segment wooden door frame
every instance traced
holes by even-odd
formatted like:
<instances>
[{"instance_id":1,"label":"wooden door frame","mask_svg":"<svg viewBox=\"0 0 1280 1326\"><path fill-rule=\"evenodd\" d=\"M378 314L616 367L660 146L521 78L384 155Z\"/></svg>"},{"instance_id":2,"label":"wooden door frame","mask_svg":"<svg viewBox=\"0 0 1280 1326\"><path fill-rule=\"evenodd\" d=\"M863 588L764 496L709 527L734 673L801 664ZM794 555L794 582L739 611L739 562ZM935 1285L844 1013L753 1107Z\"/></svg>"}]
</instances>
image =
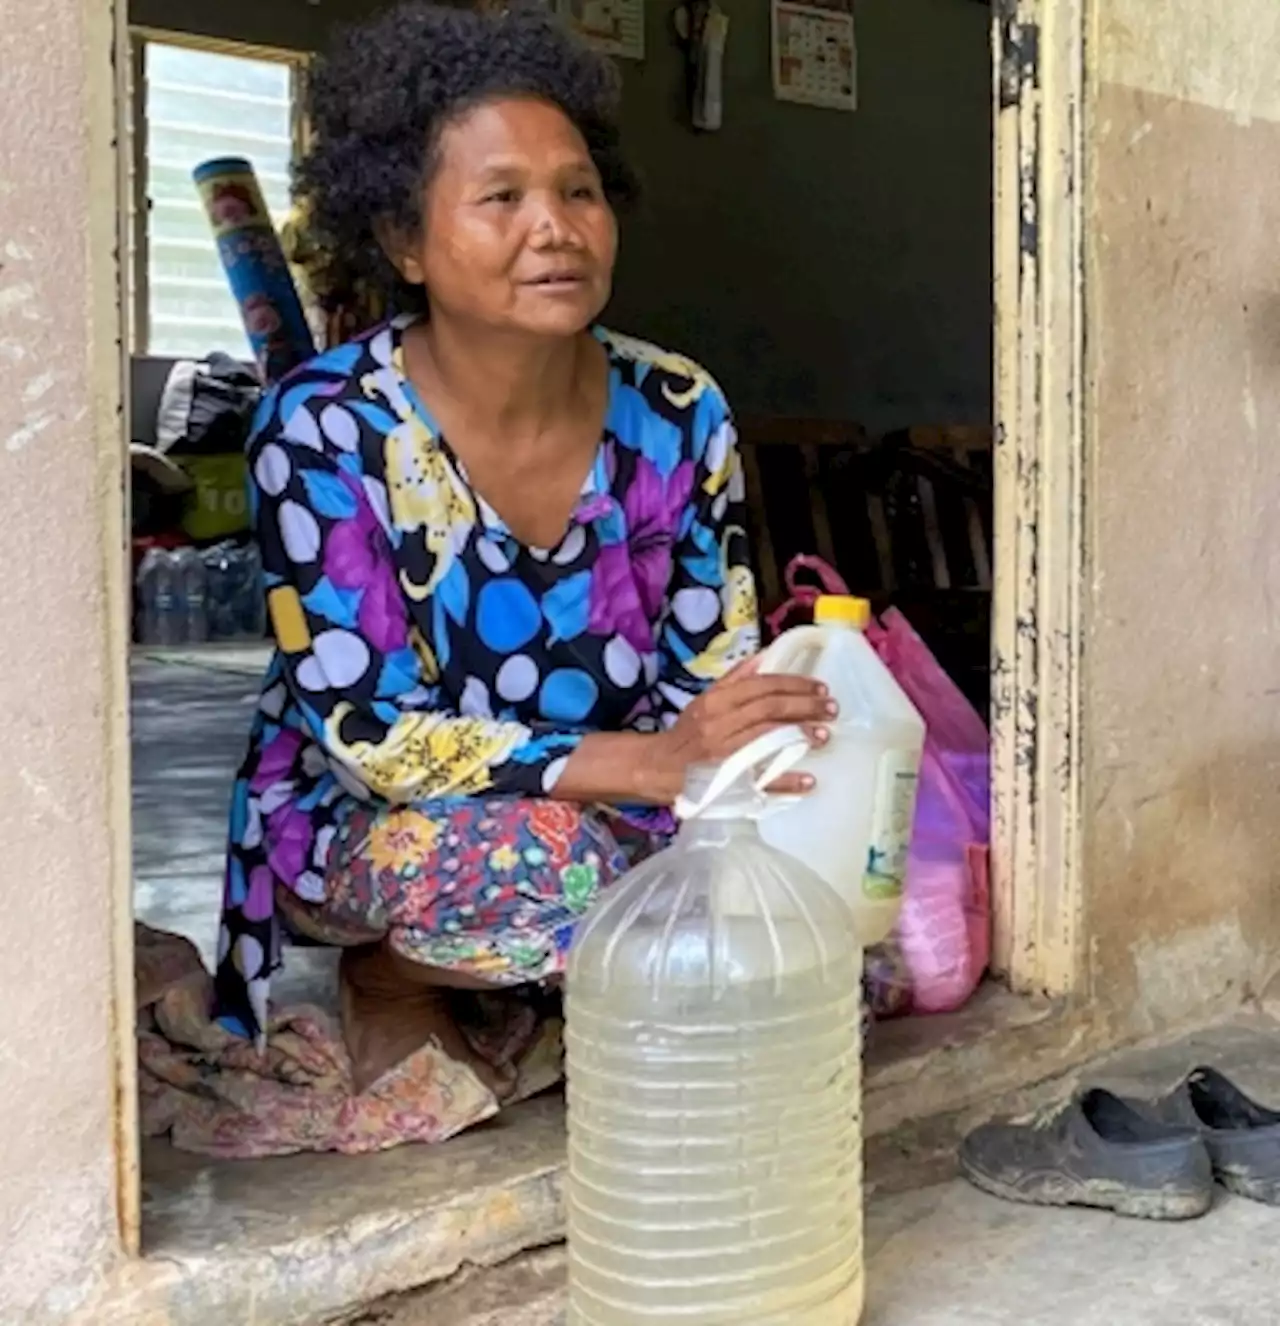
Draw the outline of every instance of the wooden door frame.
<instances>
[{"instance_id":1,"label":"wooden door frame","mask_svg":"<svg viewBox=\"0 0 1280 1326\"><path fill-rule=\"evenodd\" d=\"M1081 771L1080 724L1084 556L1085 154L1087 0L995 0L993 32L995 85L995 287L996 333L995 591L993 637L993 965L1017 991L1061 996L1085 994L1087 940L1081 870Z\"/></svg>"},{"instance_id":2,"label":"wooden door frame","mask_svg":"<svg viewBox=\"0 0 1280 1326\"><path fill-rule=\"evenodd\" d=\"M115 1099L117 1211L122 1252L135 1258L141 1251L141 1149L138 1072L132 838L132 794L131 719L129 711L132 573L131 562L131 472L130 325L134 313L128 261L132 180L129 138L133 85L126 0L100 5L97 0L83 0L90 19L86 30L110 50L111 64L100 92L104 103L96 120L110 136L110 154L104 153L103 187L99 194L114 210L114 247L95 272L115 302L115 323L119 333L115 351L120 405L118 447L121 482L109 495L108 526L116 531L104 550L112 602L112 739L110 751L112 795L113 891L112 963L114 979Z\"/></svg>"},{"instance_id":3,"label":"wooden door frame","mask_svg":"<svg viewBox=\"0 0 1280 1326\"><path fill-rule=\"evenodd\" d=\"M1018 992L1085 995L1087 949L1080 853L1081 781L1080 724L1084 555L1085 383L1084 223L1087 0L994 0L995 103L996 569L993 639L993 830L994 966ZM137 1074L133 1008L133 950L126 723L127 667L113 686L119 742L113 757L117 784L114 954L116 977L118 1171L121 1236L126 1252L139 1252L140 1198L137 1121ZM127 114L129 38L123 3L116 2L93 28L115 46L117 114ZM116 155L118 197L129 196L124 124L118 120ZM106 548L113 578L121 574L121 548ZM127 422L121 440L121 464L127 476ZM125 290L118 290L124 316L132 313ZM113 641L121 660L127 659L127 641Z\"/></svg>"}]
</instances>

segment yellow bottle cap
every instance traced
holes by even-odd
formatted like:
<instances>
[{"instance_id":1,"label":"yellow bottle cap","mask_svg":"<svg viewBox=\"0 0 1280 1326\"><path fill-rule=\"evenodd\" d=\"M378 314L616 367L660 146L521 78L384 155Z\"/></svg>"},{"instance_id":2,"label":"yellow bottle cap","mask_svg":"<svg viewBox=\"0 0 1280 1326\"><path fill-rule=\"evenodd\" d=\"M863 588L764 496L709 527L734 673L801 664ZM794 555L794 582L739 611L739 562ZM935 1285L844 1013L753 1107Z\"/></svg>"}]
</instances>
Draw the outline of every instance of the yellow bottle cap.
<instances>
[{"instance_id":1,"label":"yellow bottle cap","mask_svg":"<svg viewBox=\"0 0 1280 1326\"><path fill-rule=\"evenodd\" d=\"M816 599L813 612L813 619L816 624L842 624L862 631L869 625L871 618L871 608L868 600L851 596L823 595Z\"/></svg>"}]
</instances>

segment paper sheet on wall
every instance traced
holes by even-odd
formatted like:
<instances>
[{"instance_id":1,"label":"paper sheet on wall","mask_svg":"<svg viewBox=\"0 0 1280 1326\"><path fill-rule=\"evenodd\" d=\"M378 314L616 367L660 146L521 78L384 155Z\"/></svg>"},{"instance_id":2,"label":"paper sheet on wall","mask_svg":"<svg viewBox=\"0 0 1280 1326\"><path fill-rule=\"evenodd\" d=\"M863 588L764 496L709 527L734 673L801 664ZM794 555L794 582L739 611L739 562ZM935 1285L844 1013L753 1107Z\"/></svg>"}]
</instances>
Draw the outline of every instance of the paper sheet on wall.
<instances>
[{"instance_id":1,"label":"paper sheet on wall","mask_svg":"<svg viewBox=\"0 0 1280 1326\"><path fill-rule=\"evenodd\" d=\"M857 110L857 59L854 15L841 0L802 4L789 0L772 0L773 77L774 93L778 100L847 111Z\"/></svg>"},{"instance_id":2,"label":"paper sheet on wall","mask_svg":"<svg viewBox=\"0 0 1280 1326\"><path fill-rule=\"evenodd\" d=\"M560 0L560 13L589 46L603 53L624 59L641 60L645 58L645 17L644 0Z\"/></svg>"}]
</instances>

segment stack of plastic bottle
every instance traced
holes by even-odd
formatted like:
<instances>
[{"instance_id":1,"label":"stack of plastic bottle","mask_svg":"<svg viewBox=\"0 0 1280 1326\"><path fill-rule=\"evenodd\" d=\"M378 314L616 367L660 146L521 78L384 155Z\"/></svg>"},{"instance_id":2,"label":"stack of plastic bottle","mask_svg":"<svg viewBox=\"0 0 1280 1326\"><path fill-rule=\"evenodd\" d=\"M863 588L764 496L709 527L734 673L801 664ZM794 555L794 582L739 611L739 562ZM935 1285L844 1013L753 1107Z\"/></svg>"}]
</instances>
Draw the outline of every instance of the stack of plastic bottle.
<instances>
[{"instance_id":1,"label":"stack of plastic bottle","mask_svg":"<svg viewBox=\"0 0 1280 1326\"><path fill-rule=\"evenodd\" d=\"M265 630L265 607L262 589L260 555L256 546L227 543L202 551L190 546L172 550L152 547L143 558L136 575L137 635L140 644L163 647L197 644L207 641L261 639Z\"/></svg>"}]
</instances>

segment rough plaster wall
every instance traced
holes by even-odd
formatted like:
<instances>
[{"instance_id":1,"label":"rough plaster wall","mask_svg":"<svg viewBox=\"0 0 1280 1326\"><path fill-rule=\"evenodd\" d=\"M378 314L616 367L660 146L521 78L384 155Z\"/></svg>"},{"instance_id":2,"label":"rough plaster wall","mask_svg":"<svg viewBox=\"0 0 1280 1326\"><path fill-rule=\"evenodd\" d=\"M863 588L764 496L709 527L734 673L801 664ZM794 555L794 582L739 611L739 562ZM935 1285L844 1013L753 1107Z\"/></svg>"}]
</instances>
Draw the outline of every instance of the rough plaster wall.
<instances>
[{"instance_id":1,"label":"rough plaster wall","mask_svg":"<svg viewBox=\"0 0 1280 1326\"><path fill-rule=\"evenodd\" d=\"M112 752L107 739L120 715L108 642L114 636L103 552L121 548L118 335L113 267L115 180L110 52L112 7L103 0L43 0L39 5L6 5L0 29L0 82L6 93L0 123L0 435L0 564L6 568L0 662L6 716L5 755L0 761L0 833L6 846L0 873L0 996L4 1009L0 1056L0 1323L63 1321L118 1254L114 1141L112 910Z\"/></svg>"},{"instance_id":2,"label":"rough plaster wall","mask_svg":"<svg viewBox=\"0 0 1280 1326\"><path fill-rule=\"evenodd\" d=\"M1094 389L1090 504L1092 584L1086 656L1087 858L1098 989L1150 1022L1178 1016L1209 1000L1237 997L1264 984L1280 963L1280 552L1275 517L1280 485L1280 270L1274 238L1280 229L1280 92L1273 73L1280 18L1272 0L1184 0L1177 24L1148 0L1099 0L1095 45L1102 77L1091 113L1093 164L1089 329Z\"/></svg>"},{"instance_id":3,"label":"rough plaster wall","mask_svg":"<svg viewBox=\"0 0 1280 1326\"><path fill-rule=\"evenodd\" d=\"M623 122L627 147L644 177L647 201L626 229L611 319L619 326L700 356L715 370L741 411L847 417L879 429L918 423L985 422L991 407L991 176L989 8L967 0L858 0L861 109L854 115L783 105L773 100L770 81L768 4L729 6L732 20L726 75L724 129L702 136L687 129L682 56L673 36L670 4L648 5L647 61L624 64ZM381 0L132 0L129 17L137 23L278 45L323 47L329 25L381 8Z\"/></svg>"}]
</instances>

